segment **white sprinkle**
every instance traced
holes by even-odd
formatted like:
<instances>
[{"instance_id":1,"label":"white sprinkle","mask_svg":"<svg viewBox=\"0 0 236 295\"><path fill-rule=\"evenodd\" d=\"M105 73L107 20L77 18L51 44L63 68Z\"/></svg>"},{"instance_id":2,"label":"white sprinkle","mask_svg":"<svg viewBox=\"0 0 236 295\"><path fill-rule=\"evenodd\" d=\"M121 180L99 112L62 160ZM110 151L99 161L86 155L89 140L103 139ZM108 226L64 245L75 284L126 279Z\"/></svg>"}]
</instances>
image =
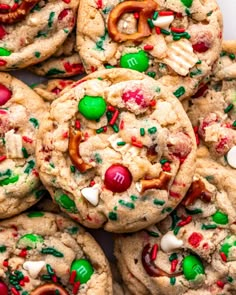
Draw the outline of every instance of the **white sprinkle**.
<instances>
[{"instance_id":1,"label":"white sprinkle","mask_svg":"<svg viewBox=\"0 0 236 295\"><path fill-rule=\"evenodd\" d=\"M161 249L165 252L169 252L176 249L181 248L183 244L183 241L178 239L177 238L172 232L168 232L162 237L160 245L161 245Z\"/></svg>"},{"instance_id":2,"label":"white sprinkle","mask_svg":"<svg viewBox=\"0 0 236 295\"><path fill-rule=\"evenodd\" d=\"M99 201L100 186L97 184L93 185L95 186L83 188L81 191L81 193L85 199L88 199L86 200L92 204L92 205L97 206L97 205Z\"/></svg>"},{"instance_id":3,"label":"white sprinkle","mask_svg":"<svg viewBox=\"0 0 236 295\"><path fill-rule=\"evenodd\" d=\"M228 152L227 155L227 159L228 163L232 168L236 168L236 146L232 147Z\"/></svg>"},{"instance_id":4,"label":"white sprinkle","mask_svg":"<svg viewBox=\"0 0 236 295\"><path fill-rule=\"evenodd\" d=\"M42 269L45 265L46 264L45 261L27 261L23 264L23 268L29 272L29 274L32 278L36 278Z\"/></svg>"},{"instance_id":5,"label":"white sprinkle","mask_svg":"<svg viewBox=\"0 0 236 295\"><path fill-rule=\"evenodd\" d=\"M172 15L168 16L159 16L156 20L152 20L154 25L163 29L168 29L170 24L171 24L174 19L174 16Z\"/></svg>"}]
</instances>

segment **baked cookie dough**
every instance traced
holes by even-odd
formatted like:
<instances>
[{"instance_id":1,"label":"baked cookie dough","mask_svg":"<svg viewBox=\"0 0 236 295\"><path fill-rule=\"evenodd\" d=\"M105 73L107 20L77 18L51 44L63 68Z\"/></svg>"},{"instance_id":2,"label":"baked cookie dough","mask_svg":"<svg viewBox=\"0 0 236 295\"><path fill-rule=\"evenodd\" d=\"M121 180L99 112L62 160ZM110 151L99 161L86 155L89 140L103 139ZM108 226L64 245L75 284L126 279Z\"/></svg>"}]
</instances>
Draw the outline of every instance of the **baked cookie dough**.
<instances>
[{"instance_id":1,"label":"baked cookie dough","mask_svg":"<svg viewBox=\"0 0 236 295\"><path fill-rule=\"evenodd\" d=\"M168 86L178 99L182 99L191 95L197 91L199 84L204 77L210 73L213 64L219 56L221 45L222 15L215 0L164 0L123 1L113 0L80 0L77 24L77 48L87 73L90 73L98 69L114 67L119 67L131 69L143 72L150 76L160 80L163 84Z\"/></svg>"},{"instance_id":2,"label":"baked cookie dough","mask_svg":"<svg viewBox=\"0 0 236 295\"><path fill-rule=\"evenodd\" d=\"M66 39L68 35L73 29L78 6L78 0L50 0L46 1L28 0L15 1L11 0L1 5L0 10L0 70L10 70L22 68L41 62L56 52ZM26 7L32 3L31 10L26 10L22 7Z\"/></svg>"},{"instance_id":3,"label":"baked cookie dough","mask_svg":"<svg viewBox=\"0 0 236 295\"><path fill-rule=\"evenodd\" d=\"M231 169L222 166L212 160L202 158L197 160L197 167L193 182L185 198L175 211L162 222L132 235L117 236L115 243L115 253L122 277L132 294L146 295L150 294L161 295L221 295L231 295L236 293L236 228L235 224L236 214L236 201L235 194L236 186L234 174Z\"/></svg>"},{"instance_id":4,"label":"baked cookie dough","mask_svg":"<svg viewBox=\"0 0 236 295\"><path fill-rule=\"evenodd\" d=\"M211 79L201 86L197 94L192 99L187 102L187 113L193 125L197 137L198 143L202 142L208 149L209 156L218 161L223 165L228 165L235 170L236 166L236 41L225 41L223 44L223 48L221 56L215 66Z\"/></svg>"},{"instance_id":5,"label":"baked cookie dough","mask_svg":"<svg viewBox=\"0 0 236 295\"><path fill-rule=\"evenodd\" d=\"M44 195L45 191L41 184L35 162L35 154L36 136L39 127L43 119L47 112L46 106L42 99L32 90L25 84L8 74L0 73L0 163L0 219L9 217L19 213L28 208L35 203Z\"/></svg>"},{"instance_id":6,"label":"baked cookie dough","mask_svg":"<svg viewBox=\"0 0 236 295\"><path fill-rule=\"evenodd\" d=\"M62 216L54 214L37 211L26 213L10 219L0 222L0 291L1 295L6 295L10 294L19 295L42 295L46 294L75 295L81 294L92 295L112 295L112 282L110 270L108 262L102 250L90 234L86 232L82 227L70 220Z\"/></svg>"},{"instance_id":7,"label":"baked cookie dough","mask_svg":"<svg viewBox=\"0 0 236 295\"><path fill-rule=\"evenodd\" d=\"M69 77L85 73L79 54L75 51L76 41L75 31L69 36L61 47L55 52L53 56L48 59L29 68L32 72L36 74L41 76L45 76L49 78L53 77Z\"/></svg>"},{"instance_id":8,"label":"baked cookie dough","mask_svg":"<svg viewBox=\"0 0 236 295\"><path fill-rule=\"evenodd\" d=\"M41 126L38 138L37 149L37 162L41 179L53 198L72 218L89 227L94 228L104 227L107 231L122 232L135 231L163 219L174 209L184 196L191 182L194 171L196 147L194 134L189 120L180 103L168 90L155 80L138 72L126 69L110 69L96 72L69 86L70 90L66 91L51 104L50 114Z\"/></svg>"}]
</instances>

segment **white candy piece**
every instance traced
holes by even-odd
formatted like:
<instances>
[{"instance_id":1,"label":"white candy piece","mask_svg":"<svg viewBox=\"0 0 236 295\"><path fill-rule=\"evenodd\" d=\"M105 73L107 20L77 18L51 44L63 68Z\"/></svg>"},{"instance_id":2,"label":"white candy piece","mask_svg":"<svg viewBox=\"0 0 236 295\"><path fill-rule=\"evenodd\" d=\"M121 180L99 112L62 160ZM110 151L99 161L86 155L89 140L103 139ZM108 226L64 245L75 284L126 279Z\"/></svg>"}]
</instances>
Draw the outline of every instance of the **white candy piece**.
<instances>
[{"instance_id":1,"label":"white candy piece","mask_svg":"<svg viewBox=\"0 0 236 295\"><path fill-rule=\"evenodd\" d=\"M162 250L165 252L169 252L176 249L181 248L183 244L183 241L178 239L177 238L172 232L168 232L162 237L160 245Z\"/></svg>"},{"instance_id":2,"label":"white candy piece","mask_svg":"<svg viewBox=\"0 0 236 295\"><path fill-rule=\"evenodd\" d=\"M173 21L174 20L174 16L172 15L168 16L159 16L156 20L152 20L152 21L154 25L163 29L168 29L170 25Z\"/></svg>"},{"instance_id":3,"label":"white candy piece","mask_svg":"<svg viewBox=\"0 0 236 295\"><path fill-rule=\"evenodd\" d=\"M232 168L236 168L236 146L232 147L228 152L227 155L227 159L228 163Z\"/></svg>"},{"instance_id":4,"label":"white candy piece","mask_svg":"<svg viewBox=\"0 0 236 295\"><path fill-rule=\"evenodd\" d=\"M83 188L81 191L81 193L86 200L87 198L87 201L91 203L93 206L97 206L97 205L99 201L100 186L96 184L94 186L90 187Z\"/></svg>"},{"instance_id":5,"label":"white candy piece","mask_svg":"<svg viewBox=\"0 0 236 295\"><path fill-rule=\"evenodd\" d=\"M29 272L29 274L32 278L36 278L42 269L45 265L46 264L45 261L27 261L23 264L23 268Z\"/></svg>"},{"instance_id":6,"label":"white candy piece","mask_svg":"<svg viewBox=\"0 0 236 295\"><path fill-rule=\"evenodd\" d=\"M6 150L7 158L13 158L11 159L20 158L24 158L22 151L22 147L23 147L22 143L22 139L21 135L17 134L15 134L13 129L7 132L6 132L5 136L6 146Z\"/></svg>"}]
</instances>

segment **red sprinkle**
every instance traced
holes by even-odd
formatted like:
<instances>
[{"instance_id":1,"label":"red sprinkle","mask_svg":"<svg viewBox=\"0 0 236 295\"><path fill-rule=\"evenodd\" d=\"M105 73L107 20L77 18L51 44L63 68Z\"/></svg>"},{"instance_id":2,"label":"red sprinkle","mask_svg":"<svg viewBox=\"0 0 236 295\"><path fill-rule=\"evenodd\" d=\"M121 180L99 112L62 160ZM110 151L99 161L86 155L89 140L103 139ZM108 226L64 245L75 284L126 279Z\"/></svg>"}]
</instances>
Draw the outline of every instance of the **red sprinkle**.
<instances>
[{"instance_id":1,"label":"red sprinkle","mask_svg":"<svg viewBox=\"0 0 236 295\"><path fill-rule=\"evenodd\" d=\"M25 284L24 280L21 280L19 283L20 286L25 286Z\"/></svg>"},{"instance_id":2,"label":"red sprinkle","mask_svg":"<svg viewBox=\"0 0 236 295\"><path fill-rule=\"evenodd\" d=\"M153 50L154 46L152 45L148 45L148 44L144 46L144 50L147 51Z\"/></svg>"},{"instance_id":3,"label":"red sprinkle","mask_svg":"<svg viewBox=\"0 0 236 295\"><path fill-rule=\"evenodd\" d=\"M173 15L175 14L171 11L160 11L159 14L159 16L168 16Z\"/></svg>"},{"instance_id":4,"label":"red sprinkle","mask_svg":"<svg viewBox=\"0 0 236 295\"><path fill-rule=\"evenodd\" d=\"M143 147L143 144L140 142L132 142L132 145L136 147L141 148Z\"/></svg>"},{"instance_id":5,"label":"red sprinkle","mask_svg":"<svg viewBox=\"0 0 236 295\"><path fill-rule=\"evenodd\" d=\"M180 221L177 225L181 227L186 225L190 223L192 220L192 216L187 216L185 220Z\"/></svg>"},{"instance_id":6,"label":"red sprinkle","mask_svg":"<svg viewBox=\"0 0 236 295\"><path fill-rule=\"evenodd\" d=\"M156 102L157 104L156 100L152 99L149 104L149 106L153 107L156 106Z\"/></svg>"},{"instance_id":7,"label":"red sprinkle","mask_svg":"<svg viewBox=\"0 0 236 295\"><path fill-rule=\"evenodd\" d=\"M106 132L107 130L107 126L103 126L103 131Z\"/></svg>"},{"instance_id":8,"label":"red sprinkle","mask_svg":"<svg viewBox=\"0 0 236 295\"><path fill-rule=\"evenodd\" d=\"M116 109L110 121L109 122L110 125L114 125L118 117L119 113L120 112Z\"/></svg>"},{"instance_id":9,"label":"red sprinkle","mask_svg":"<svg viewBox=\"0 0 236 295\"><path fill-rule=\"evenodd\" d=\"M19 5L18 3L14 3L14 4L11 8L12 13L13 12L16 11Z\"/></svg>"},{"instance_id":10,"label":"red sprinkle","mask_svg":"<svg viewBox=\"0 0 236 295\"><path fill-rule=\"evenodd\" d=\"M76 129L80 129L81 125L79 120L77 120L76 119L75 124Z\"/></svg>"},{"instance_id":11,"label":"red sprinkle","mask_svg":"<svg viewBox=\"0 0 236 295\"><path fill-rule=\"evenodd\" d=\"M39 173L38 172L36 169L33 169L32 172L32 174L36 176L37 177L39 177Z\"/></svg>"},{"instance_id":12,"label":"red sprinkle","mask_svg":"<svg viewBox=\"0 0 236 295\"><path fill-rule=\"evenodd\" d=\"M219 281L216 282L217 286L222 289L224 288L225 283L224 282L219 280Z\"/></svg>"},{"instance_id":13,"label":"red sprinkle","mask_svg":"<svg viewBox=\"0 0 236 295\"><path fill-rule=\"evenodd\" d=\"M151 261L154 261L156 259L158 250L158 244L154 244L151 250L151 253L150 257Z\"/></svg>"},{"instance_id":14,"label":"red sprinkle","mask_svg":"<svg viewBox=\"0 0 236 295\"><path fill-rule=\"evenodd\" d=\"M25 142L30 143L34 142L33 141L33 140L26 136L22 136L22 138Z\"/></svg>"},{"instance_id":15,"label":"red sprinkle","mask_svg":"<svg viewBox=\"0 0 236 295\"><path fill-rule=\"evenodd\" d=\"M162 169L163 171L170 172L171 170L170 163L167 162L163 164Z\"/></svg>"},{"instance_id":16,"label":"red sprinkle","mask_svg":"<svg viewBox=\"0 0 236 295\"><path fill-rule=\"evenodd\" d=\"M97 3L97 9L102 9L103 5L103 4L102 0L97 0L96 5Z\"/></svg>"},{"instance_id":17,"label":"red sprinkle","mask_svg":"<svg viewBox=\"0 0 236 295\"><path fill-rule=\"evenodd\" d=\"M2 156L0 156L0 162L4 161L4 160L8 158L4 155Z\"/></svg>"},{"instance_id":18,"label":"red sprinkle","mask_svg":"<svg viewBox=\"0 0 236 295\"><path fill-rule=\"evenodd\" d=\"M203 238L202 234L195 232L193 232L188 239L189 244L190 244L195 248L196 248L200 245L200 241L201 242Z\"/></svg>"},{"instance_id":19,"label":"red sprinkle","mask_svg":"<svg viewBox=\"0 0 236 295\"><path fill-rule=\"evenodd\" d=\"M62 0L64 3L69 4L71 1L72 0Z\"/></svg>"},{"instance_id":20,"label":"red sprinkle","mask_svg":"<svg viewBox=\"0 0 236 295\"><path fill-rule=\"evenodd\" d=\"M4 260L3 262L3 266L6 267L8 267L9 264L7 260Z\"/></svg>"},{"instance_id":21,"label":"red sprinkle","mask_svg":"<svg viewBox=\"0 0 236 295\"><path fill-rule=\"evenodd\" d=\"M179 193L171 191L169 191L169 195L172 197L176 198L180 198L181 197Z\"/></svg>"},{"instance_id":22,"label":"red sprinkle","mask_svg":"<svg viewBox=\"0 0 236 295\"><path fill-rule=\"evenodd\" d=\"M137 12L134 13L134 18L137 19L139 19L139 13Z\"/></svg>"},{"instance_id":23,"label":"red sprinkle","mask_svg":"<svg viewBox=\"0 0 236 295\"><path fill-rule=\"evenodd\" d=\"M28 276L25 276L23 279L25 283L31 282L30 281L30 280Z\"/></svg>"},{"instance_id":24,"label":"red sprinkle","mask_svg":"<svg viewBox=\"0 0 236 295\"><path fill-rule=\"evenodd\" d=\"M159 34L157 35L161 34L161 29L159 27L155 27L156 34Z\"/></svg>"},{"instance_id":25,"label":"red sprinkle","mask_svg":"<svg viewBox=\"0 0 236 295\"><path fill-rule=\"evenodd\" d=\"M181 33L185 32L185 29L183 28L171 27L171 31L177 33Z\"/></svg>"},{"instance_id":26,"label":"red sprinkle","mask_svg":"<svg viewBox=\"0 0 236 295\"><path fill-rule=\"evenodd\" d=\"M10 5L6 4L2 3L4 4L0 4L0 10L10 10L11 9Z\"/></svg>"},{"instance_id":27,"label":"red sprinkle","mask_svg":"<svg viewBox=\"0 0 236 295\"><path fill-rule=\"evenodd\" d=\"M64 138L68 138L68 131L67 131L63 133L62 136Z\"/></svg>"},{"instance_id":28,"label":"red sprinkle","mask_svg":"<svg viewBox=\"0 0 236 295\"><path fill-rule=\"evenodd\" d=\"M171 261L171 272L175 272L176 270L176 268L178 264L178 259L175 259Z\"/></svg>"},{"instance_id":29,"label":"red sprinkle","mask_svg":"<svg viewBox=\"0 0 236 295\"><path fill-rule=\"evenodd\" d=\"M194 96L191 97L193 98L197 98L203 96L204 94L208 89L208 85L206 84L200 84L200 86Z\"/></svg>"},{"instance_id":30,"label":"red sprinkle","mask_svg":"<svg viewBox=\"0 0 236 295\"><path fill-rule=\"evenodd\" d=\"M53 282L56 283L57 282L57 278L56 275L54 275L51 277Z\"/></svg>"},{"instance_id":31,"label":"red sprinkle","mask_svg":"<svg viewBox=\"0 0 236 295\"><path fill-rule=\"evenodd\" d=\"M72 67L70 63L69 62L65 62L63 65L67 73L68 71L68 73L72 72Z\"/></svg>"},{"instance_id":32,"label":"red sprinkle","mask_svg":"<svg viewBox=\"0 0 236 295\"><path fill-rule=\"evenodd\" d=\"M74 285L74 286L72 291L74 295L76 295L78 292L80 286L80 282L76 282Z\"/></svg>"},{"instance_id":33,"label":"red sprinkle","mask_svg":"<svg viewBox=\"0 0 236 295\"><path fill-rule=\"evenodd\" d=\"M93 179L91 182L90 180L90 185L91 187L95 185L95 181Z\"/></svg>"},{"instance_id":34,"label":"red sprinkle","mask_svg":"<svg viewBox=\"0 0 236 295\"><path fill-rule=\"evenodd\" d=\"M115 110L116 110L114 106L109 105L107 109L109 110L107 111L115 112Z\"/></svg>"},{"instance_id":35,"label":"red sprinkle","mask_svg":"<svg viewBox=\"0 0 236 295\"><path fill-rule=\"evenodd\" d=\"M194 51L199 52L197 53L202 53L206 52L209 48L204 42L199 42L197 43L192 45Z\"/></svg>"},{"instance_id":36,"label":"red sprinkle","mask_svg":"<svg viewBox=\"0 0 236 295\"><path fill-rule=\"evenodd\" d=\"M22 249L20 253L19 254L20 257L26 257L27 255L27 250L26 249Z\"/></svg>"},{"instance_id":37,"label":"red sprinkle","mask_svg":"<svg viewBox=\"0 0 236 295\"><path fill-rule=\"evenodd\" d=\"M0 26L0 40L1 40L5 37L6 33L6 32L3 26L1 24Z\"/></svg>"},{"instance_id":38,"label":"red sprinkle","mask_svg":"<svg viewBox=\"0 0 236 295\"><path fill-rule=\"evenodd\" d=\"M227 262L227 257L225 253L224 252L220 252L220 254L222 261Z\"/></svg>"},{"instance_id":39,"label":"red sprinkle","mask_svg":"<svg viewBox=\"0 0 236 295\"><path fill-rule=\"evenodd\" d=\"M7 63L5 60L1 59L0 60L0 66L5 66Z\"/></svg>"},{"instance_id":40,"label":"red sprinkle","mask_svg":"<svg viewBox=\"0 0 236 295\"><path fill-rule=\"evenodd\" d=\"M16 295L20 295L19 291L17 291L15 287L12 287L11 290L12 294Z\"/></svg>"},{"instance_id":41,"label":"red sprinkle","mask_svg":"<svg viewBox=\"0 0 236 295\"><path fill-rule=\"evenodd\" d=\"M71 273L69 280L70 283L73 284L75 280L76 274L76 270L73 270Z\"/></svg>"}]
</instances>

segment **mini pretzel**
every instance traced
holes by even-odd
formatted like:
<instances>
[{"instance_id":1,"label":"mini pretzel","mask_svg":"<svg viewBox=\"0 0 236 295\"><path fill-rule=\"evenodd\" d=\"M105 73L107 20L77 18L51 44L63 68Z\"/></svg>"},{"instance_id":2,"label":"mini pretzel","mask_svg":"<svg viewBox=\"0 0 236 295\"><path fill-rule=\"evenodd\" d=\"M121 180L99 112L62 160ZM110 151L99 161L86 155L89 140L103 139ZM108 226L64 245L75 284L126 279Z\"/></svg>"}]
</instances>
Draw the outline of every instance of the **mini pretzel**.
<instances>
[{"instance_id":1,"label":"mini pretzel","mask_svg":"<svg viewBox=\"0 0 236 295\"><path fill-rule=\"evenodd\" d=\"M125 1L117 5L111 12L108 19L108 31L110 36L114 41L119 42L123 42L128 40L140 42L146 37L151 34L151 30L148 24L147 19L152 17L153 12L157 9L158 6L157 3L152 0L146 0L144 1ZM126 34L119 32L117 27L119 21L123 14L128 12L139 12L138 27L137 32L132 34Z\"/></svg>"},{"instance_id":2,"label":"mini pretzel","mask_svg":"<svg viewBox=\"0 0 236 295\"><path fill-rule=\"evenodd\" d=\"M159 277L164 276L169 277L169 278L178 276L182 274L182 272L181 272L170 274L166 272L154 264L154 263L151 259L151 254L149 250L150 248L150 244L147 244L144 248L142 252L142 263L144 268L149 275L153 277Z\"/></svg>"},{"instance_id":3,"label":"mini pretzel","mask_svg":"<svg viewBox=\"0 0 236 295\"><path fill-rule=\"evenodd\" d=\"M212 193L207 190L205 186L204 182L199 179L193 182L192 183L182 203L185 206L193 205L198 198L202 200L203 202L208 203L211 201Z\"/></svg>"},{"instance_id":4,"label":"mini pretzel","mask_svg":"<svg viewBox=\"0 0 236 295\"><path fill-rule=\"evenodd\" d=\"M5 12L0 13L0 22L2 23L11 24L20 21L26 17L26 16L29 12L40 0L22 0L22 3L20 4L19 5L15 11L9 12Z\"/></svg>"},{"instance_id":5,"label":"mini pretzel","mask_svg":"<svg viewBox=\"0 0 236 295\"><path fill-rule=\"evenodd\" d=\"M160 189L167 190L168 186L168 184L171 178L171 174L167 172L164 172L162 171L159 176L158 178L147 180L144 179L140 181L140 193L142 193L147 190L150 189Z\"/></svg>"},{"instance_id":6,"label":"mini pretzel","mask_svg":"<svg viewBox=\"0 0 236 295\"><path fill-rule=\"evenodd\" d=\"M52 283L48 283L40 286L35 289L36 290L31 291L30 295L54 295L58 293L58 294L63 295L69 295L69 293L62 287L58 285ZM57 291L58 289L59 293L55 291Z\"/></svg>"},{"instance_id":7,"label":"mini pretzel","mask_svg":"<svg viewBox=\"0 0 236 295\"><path fill-rule=\"evenodd\" d=\"M92 166L83 162L82 158L80 157L79 150L79 145L81 141L82 137L82 135L81 131L77 130L75 135L73 129L74 128L70 128L69 133L69 144L68 148L69 150L69 155L72 162L81 173L82 173L91 168L92 168Z\"/></svg>"}]
</instances>

